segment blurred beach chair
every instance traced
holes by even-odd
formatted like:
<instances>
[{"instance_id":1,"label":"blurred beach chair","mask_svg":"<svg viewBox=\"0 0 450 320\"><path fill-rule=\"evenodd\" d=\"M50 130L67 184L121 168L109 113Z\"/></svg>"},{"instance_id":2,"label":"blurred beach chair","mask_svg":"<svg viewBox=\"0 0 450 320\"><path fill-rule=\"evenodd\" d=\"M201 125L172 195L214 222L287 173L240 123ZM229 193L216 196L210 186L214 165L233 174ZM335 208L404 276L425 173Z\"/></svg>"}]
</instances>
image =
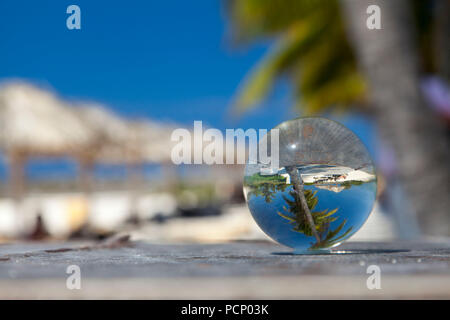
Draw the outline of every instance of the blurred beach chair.
<instances>
[{"instance_id":1,"label":"blurred beach chair","mask_svg":"<svg viewBox=\"0 0 450 320\"><path fill-rule=\"evenodd\" d=\"M168 217L174 214L177 208L177 202L174 196L170 194L166 193L156 193L154 194L148 194L140 196L136 199L136 210L137 218L142 221L149 220L159 217L164 218Z\"/></svg>"},{"instance_id":2,"label":"blurred beach chair","mask_svg":"<svg viewBox=\"0 0 450 320\"><path fill-rule=\"evenodd\" d=\"M9 239L27 236L32 233L36 225L38 208L35 199L29 197L19 202L9 198L0 199L0 238L7 238Z\"/></svg>"},{"instance_id":3,"label":"blurred beach chair","mask_svg":"<svg viewBox=\"0 0 450 320\"><path fill-rule=\"evenodd\" d=\"M16 204L12 200L6 199L2 199L0 202L0 237L5 238L13 238L19 236L20 232L19 227L19 216L17 213L17 208Z\"/></svg>"},{"instance_id":4,"label":"blurred beach chair","mask_svg":"<svg viewBox=\"0 0 450 320\"><path fill-rule=\"evenodd\" d=\"M83 225L87 222L88 212L88 207L87 202L84 196L80 194L63 194L61 195L46 195L41 198L40 203L40 213L45 231L51 236L57 238L65 238L82 228Z\"/></svg>"},{"instance_id":5,"label":"blurred beach chair","mask_svg":"<svg viewBox=\"0 0 450 320\"><path fill-rule=\"evenodd\" d=\"M117 230L131 217L132 211L132 200L130 194L121 192L103 192L101 193L95 193L90 196L89 201L89 208L88 227L93 231L100 234L107 234Z\"/></svg>"}]
</instances>

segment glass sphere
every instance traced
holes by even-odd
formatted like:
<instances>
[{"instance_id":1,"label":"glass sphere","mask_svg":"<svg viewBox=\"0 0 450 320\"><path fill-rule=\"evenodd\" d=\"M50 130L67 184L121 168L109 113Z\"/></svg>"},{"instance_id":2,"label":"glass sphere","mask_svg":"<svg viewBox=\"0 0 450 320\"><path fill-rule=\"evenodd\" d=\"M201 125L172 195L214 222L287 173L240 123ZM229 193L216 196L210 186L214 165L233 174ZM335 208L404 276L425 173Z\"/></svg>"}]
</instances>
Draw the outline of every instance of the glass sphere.
<instances>
[{"instance_id":1,"label":"glass sphere","mask_svg":"<svg viewBox=\"0 0 450 320\"><path fill-rule=\"evenodd\" d=\"M284 122L273 129L259 142L259 151L264 147L270 159L278 152L278 166L268 165L258 157L258 161L248 161L245 169L244 184L244 194L250 211L257 224L266 234L279 243L293 248L298 253L310 252L315 250L322 251L338 245L349 238L361 228L372 210L376 197L376 176L373 164L366 148L356 135L341 124L327 119L310 117L312 118L300 118ZM278 150L273 148L272 140L276 140L274 129L278 129Z\"/></svg>"}]
</instances>

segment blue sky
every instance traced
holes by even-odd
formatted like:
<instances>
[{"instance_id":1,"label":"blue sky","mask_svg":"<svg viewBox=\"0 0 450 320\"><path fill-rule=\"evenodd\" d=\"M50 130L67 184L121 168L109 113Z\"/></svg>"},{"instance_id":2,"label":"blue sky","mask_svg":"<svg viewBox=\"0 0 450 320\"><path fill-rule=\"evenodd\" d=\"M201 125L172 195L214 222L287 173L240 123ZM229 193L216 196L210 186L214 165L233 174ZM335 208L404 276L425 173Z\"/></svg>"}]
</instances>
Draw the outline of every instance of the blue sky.
<instances>
[{"instance_id":1,"label":"blue sky","mask_svg":"<svg viewBox=\"0 0 450 320\"><path fill-rule=\"evenodd\" d=\"M229 116L229 107L243 77L268 49L269 41L244 47L234 47L229 39L227 22L221 1L209 0L187 1L84 1L45 1L1 0L0 5L0 40L0 81L11 78L25 79L53 89L64 98L78 100L94 100L105 104L118 113L128 117L149 117L161 120L175 121L188 126L195 120L202 120L208 125L222 129L233 127L270 129L279 123L296 115L292 110L288 86L282 83L262 108L233 121ZM67 30L66 25L66 7L76 3L81 9L81 30Z\"/></svg>"},{"instance_id":2,"label":"blue sky","mask_svg":"<svg viewBox=\"0 0 450 320\"><path fill-rule=\"evenodd\" d=\"M15 77L28 79L52 88L66 98L96 100L106 104L116 111L127 116L145 116L191 124L195 120L202 120L217 128L229 126L228 108L239 84L246 73L267 50L267 42L247 47L234 48L227 34L227 25L221 2L212 0L187 1L40 1L2 0L0 7L1 16L0 31L3 49L0 53L2 63L0 77L5 78ZM269 107L240 119L235 125L258 127L258 123L265 127L271 127L290 115L288 98L283 92L272 99L279 110L274 117L274 110ZM66 7L71 4L77 4L81 9L81 30L67 30L66 25Z\"/></svg>"}]
</instances>

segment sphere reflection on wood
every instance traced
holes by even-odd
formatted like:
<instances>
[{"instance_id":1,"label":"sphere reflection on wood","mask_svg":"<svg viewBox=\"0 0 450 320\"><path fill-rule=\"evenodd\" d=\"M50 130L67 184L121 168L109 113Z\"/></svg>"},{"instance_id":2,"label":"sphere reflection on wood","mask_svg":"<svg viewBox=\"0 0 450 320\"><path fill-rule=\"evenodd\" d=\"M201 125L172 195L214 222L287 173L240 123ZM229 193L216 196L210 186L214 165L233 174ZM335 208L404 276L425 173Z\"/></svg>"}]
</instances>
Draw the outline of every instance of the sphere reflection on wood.
<instances>
[{"instance_id":1,"label":"sphere reflection on wood","mask_svg":"<svg viewBox=\"0 0 450 320\"><path fill-rule=\"evenodd\" d=\"M273 129L279 129L279 168L275 170L260 162L255 164L247 163L244 180L244 192L250 210L256 222L266 234L278 242L293 248L299 253L325 249L336 246L353 235L364 224L372 209L376 195L376 177L373 165L367 150L356 135L339 123L322 118L299 118L282 123ZM268 155L272 157L269 143L272 131L260 141L260 146L267 145Z\"/></svg>"}]
</instances>

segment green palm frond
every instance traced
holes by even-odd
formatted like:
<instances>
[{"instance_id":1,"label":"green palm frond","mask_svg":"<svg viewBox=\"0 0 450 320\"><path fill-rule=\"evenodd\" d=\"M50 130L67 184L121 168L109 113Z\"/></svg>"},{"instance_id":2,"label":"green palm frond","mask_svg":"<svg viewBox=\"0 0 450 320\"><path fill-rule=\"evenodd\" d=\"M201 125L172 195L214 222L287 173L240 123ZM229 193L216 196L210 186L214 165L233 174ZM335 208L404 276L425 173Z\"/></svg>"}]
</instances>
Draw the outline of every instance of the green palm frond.
<instances>
[{"instance_id":1,"label":"green palm frond","mask_svg":"<svg viewBox=\"0 0 450 320\"><path fill-rule=\"evenodd\" d=\"M332 246L348 236L352 229L351 227L345 231L342 235L338 236L341 231L347 222L345 219L335 230L330 229L330 224L338 219L336 214L340 208L336 208L332 210L327 209L320 211L314 211L314 209L318 203L317 191L304 190L304 195L309 209L313 218L316 231L320 234L320 243L313 244L312 248L323 248ZM304 209L301 205L296 192L293 190L289 192L289 196L283 196L287 206L283 206L284 212L277 212L279 216L287 220L287 223L293 226L292 231L298 232L308 236L313 236L313 231L307 220Z\"/></svg>"},{"instance_id":2,"label":"green palm frond","mask_svg":"<svg viewBox=\"0 0 450 320\"><path fill-rule=\"evenodd\" d=\"M234 106L234 111L240 113L255 107L268 95L278 79L284 76L289 76L293 85L296 102L295 106L299 108L306 114L311 114L319 112L331 106L346 106L363 101L366 91L363 79L358 70L355 57L348 41L337 0L285 0L275 1L253 0L231 1L231 15L233 24L239 33L241 39L255 39L267 36L277 36L279 39L274 47L246 77L244 82L239 91Z\"/></svg>"},{"instance_id":3,"label":"green palm frond","mask_svg":"<svg viewBox=\"0 0 450 320\"><path fill-rule=\"evenodd\" d=\"M236 41L249 41L257 38L269 36L276 36L283 32L301 19L306 18L312 13L316 12L320 12L323 7L323 0L285 0L281 1L265 0L228 0L226 2L228 9L228 13L232 21L232 30Z\"/></svg>"}]
</instances>

